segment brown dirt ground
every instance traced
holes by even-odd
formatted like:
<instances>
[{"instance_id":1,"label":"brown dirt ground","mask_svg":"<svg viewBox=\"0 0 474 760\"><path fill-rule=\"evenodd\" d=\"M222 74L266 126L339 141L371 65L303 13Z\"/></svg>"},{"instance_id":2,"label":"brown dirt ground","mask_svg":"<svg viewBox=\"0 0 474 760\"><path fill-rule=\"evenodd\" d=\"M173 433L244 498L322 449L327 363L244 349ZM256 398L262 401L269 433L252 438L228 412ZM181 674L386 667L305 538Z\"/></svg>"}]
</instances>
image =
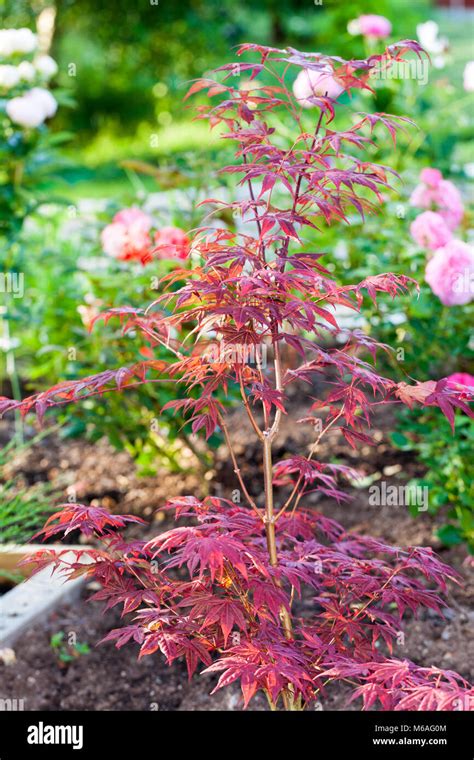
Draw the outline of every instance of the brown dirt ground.
<instances>
[{"instance_id":1,"label":"brown dirt ground","mask_svg":"<svg viewBox=\"0 0 474 760\"><path fill-rule=\"evenodd\" d=\"M184 666L178 663L169 668L159 656L146 657L138 662L134 645L118 651L110 644L95 646L96 642L119 623L118 613L112 612L103 615L99 604L85 601L90 592L86 587L82 600L72 606L64 606L22 636L15 646L16 662L7 666L0 664L0 698L24 698L27 710L233 710L242 707L239 687L226 688L209 698L216 677L198 675L189 684ZM236 485L225 447L220 450L214 470L204 481L195 470L175 475L160 470L156 478L138 478L128 453L117 453L105 440L93 445L81 440L65 442L53 435L19 457L12 468L26 484L49 480L58 495L58 502L73 494L77 501L104 506L115 512L140 514L152 522L145 530L147 537L163 530L163 525L153 520L153 512L171 495L186 494L203 495L203 483L209 492L229 497ZM349 529L382 537L389 542L401 545L432 545L464 576L464 587L452 589L445 620L428 610L406 623L404 644L394 654L427 666L436 665L455 670L471 680L474 676L474 570L465 563L466 551L461 546L445 550L434 537L435 519L424 512L413 519L402 507L375 508L368 505L366 491L352 489L355 500L342 506L326 498L308 497L323 513L336 519ZM392 450L387 442L387 432L394 424L386 413L379 418L374 430L378 446L353 453L336 434L329 433L317 454L323 461L334 455L368 474L378 472L389 482L401 482L420 472L420 466L405 453ZM236 416L232 428L244 475L253 494L259 499L259 453L249 442L252 438L244 420ZM78 657L66 665L60 663L50 647L50 636L57 631L75 632L78 641L90 644L90 653ZM288 452L305 451L311 441L309 426L297 425L285 418L281 434L276 444L275 460ZM350 692L339 684L330 690L323 704L325 710L347 709ZM251 704L251 709L266 709L264 698L257 697ZM9 427L4 423L0 430L0 439L8 437ZM293 399L294 412L301 404L296 395ZM359 709L359 703L350 705L350 709Z\"/></svg>"}]
</instances>

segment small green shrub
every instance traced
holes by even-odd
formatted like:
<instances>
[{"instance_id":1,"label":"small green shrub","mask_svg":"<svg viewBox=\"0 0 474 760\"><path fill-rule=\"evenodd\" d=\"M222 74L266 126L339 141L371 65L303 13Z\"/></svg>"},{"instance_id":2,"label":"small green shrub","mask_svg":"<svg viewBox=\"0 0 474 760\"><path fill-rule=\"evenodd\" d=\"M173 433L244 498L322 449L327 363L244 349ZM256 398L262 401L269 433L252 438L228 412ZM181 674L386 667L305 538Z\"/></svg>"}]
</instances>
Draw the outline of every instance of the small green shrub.
<instances>
[{"instance_id":1,"label":"small green shrub","mask_svg":"<svg viewBox=\"0 0 474 760\"><path fill-rule=\"evenodd\" d=\"M427 471L424 476L413 481L414 485L428 488L429 513L434 514L441 512L444 521L437 531L438 538L447 546L466 542L471 552L474 553L474 464L472 456L472 449L474 438L474 420L458 415L456 426L456 436L453 436L446 420L434 410L425 409L409 416L404 413L400 414L400 432L392 434L392 443L404 451L415 451L417 458L426 466ZM417 514L415 506L413 514Z\"/></svg>"}]
</instances>

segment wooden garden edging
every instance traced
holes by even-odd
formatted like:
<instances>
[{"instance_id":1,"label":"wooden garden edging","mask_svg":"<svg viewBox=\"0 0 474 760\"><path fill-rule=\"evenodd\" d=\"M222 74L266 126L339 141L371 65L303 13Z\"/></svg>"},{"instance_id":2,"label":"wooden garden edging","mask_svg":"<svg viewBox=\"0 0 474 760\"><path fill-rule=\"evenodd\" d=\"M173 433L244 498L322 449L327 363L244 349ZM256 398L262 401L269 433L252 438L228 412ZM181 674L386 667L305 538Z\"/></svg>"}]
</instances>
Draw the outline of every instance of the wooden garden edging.
<instances>
[{"instance_id":1,"label":"wooden garden edging","mask_svg":"<svg viewBox=\"0 0 474 760\"><path fill-rule=\"evenodd\" d=\"M65 579L65 571L60 568L53 573L51 567L47 567L25 580L0 597L0 648L9 647L36 621L44 617L61 603L70 602L78 598L85 579L80 577L69 581ZM74 559L73 549L85 549L85 546L76 547L59 545L10 545L0 546L0 579L3 571L18 572L18 562L36 551L46 549L64 552L65 560L70 561ZM20 572L28 574L28 568L22 567Z\"/></svg>"}]
</instances>

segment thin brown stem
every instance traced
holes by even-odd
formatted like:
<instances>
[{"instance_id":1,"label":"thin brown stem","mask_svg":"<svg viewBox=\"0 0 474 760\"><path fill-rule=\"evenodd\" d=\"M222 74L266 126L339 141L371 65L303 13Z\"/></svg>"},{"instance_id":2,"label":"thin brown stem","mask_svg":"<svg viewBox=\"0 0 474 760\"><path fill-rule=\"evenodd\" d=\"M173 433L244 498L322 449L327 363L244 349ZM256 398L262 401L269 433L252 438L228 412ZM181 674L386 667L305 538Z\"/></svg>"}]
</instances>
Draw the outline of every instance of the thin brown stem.
<instances>
[{"instance_id":1,"label":"thin brown stem","mask_svg":"<svg viewBox=\"0 0 474 760\"><path fill-rule=\"evenodd\" d=\"M259 375L260 381L263 387L264 381L264 376L262 364L260 358L258 351L257 350L256 358L256 362L257 368ZM267 409L264 403L262 403L262 408L264 419L264 424L266 430L269 426L269 417Z\"/></svg>"},{"instance_id":2,"label":"thin brown stem","mask_svg":"<svg viewBox=\"0 0 474 760\"><path fill-rule=\"evenodd\" d=\"M280 417L276 415L274 423L271 429L264 432L263 445L263 465L265 497L265 524L267 547L271 565L276 568L278 565L278 557L276 540L274 506L273 483L272 444L273 437L277 434L279 421ZM287 639L291 639L293 634L290 614L286 608L282 607L280 611L280 615L285 635ZM281 374L278 351L276 349L275 354L275 374L277 389L281 382ZM281 583L278 578L275 583L280 587ZM278 339L278 332L273 336ZM278 340L276 340L275 347L278 347Z\"/></svg>"},{"instance_id":3,"label":"thin brown stem","mask_svg":"<svg viewBox=\"0 0 474 760\"><path fill-rule=\"evenodd\" d=\"M336 422L341 416L343 412L343 407L339 412L323 430L319 434L316 440L314 441L306 458L308 462L311 460L317 448L322 437ZM277 521L282 514L284 513L291 503L297 491L303 477L300 475L290 495L276 516L275 520ZM293 511L295 510L304 492L304 488L297 497Z\"/></svg>"},{"instance_id":4,"label":"thin brown stem","mask_svg":"<svg viewBox=\"0 0 474 760\"><path fill-rule=\"evenodd\" d=\"M258 508L256 503L249 493L241 474L237 459L232 444L228 428L223 416L219 413L218 417L220 425L223 431L227 446L229 450L235 473L237 477L242 490L247 500L260 519L263 520L262 514Z\"/></svg>"},{"instance_id":5,"label":"thin brown stem","mask_svg":"<svg viewBox=\"0 0 474 760\"><path fill-rule=\"evenodd\" d=\"M280 392L282 391L283 387L282 382L281 361L277 327L275 327L273 336L274 358L275 384L275 389ZM277 408L275 414L274 421L269 433L271 441L275 438L279 431L280 422L281 422L282 411Z\"/></svg>"},{"instance_id":6,"label":"thin brown stem","mask_svg":"<svg viewBox=\"0 0 474 760\"><path fill-rule=\"evenodd\" d=\"M242 399L250 422L259 439L262 441L264 440L264 436L263 432L258 425L255 419L249 404L248 399L246 395L242 377L239 373L239 385Z\"/></svg>"},{"instance_id":7,"label":"thin brown stem","mask_svg":"<svg viewBox=\"0 0 474 760\"><path fill-rule=\"evenodd\" d=\"M258 215L256 200L253 188L251 179L248 177L247 182L250 196L254 206L254 210L255 220L257 227L259 235L259 246L262 252L263 264L266 264L265 247L262 235L262 227L259 214ZM243 153L243 160L245 165L247 165L247 157L245 153ZM242 143L241 145L243 150Z\"/></svg>"},{"instance_id":8,"label":"thin brown stem","mask_svg":"<svg viewBox=\"0 0 474 760\"><path fill-rule=\"evenodd\" d=\"M293 198L292 213L295 213L297 207L301 185L304 176L304 172L300 172L297 181ZM316 142L322 123L323 114L323 110L321 109L318 121L315 130L311 145L309 150L312 151L314 149ZM285 256L287 254L290 240L290 236L287 236L284 242L282 250ZM283 262L283 270L285 266L285 262Z\"/></svg>"}]
</instances>

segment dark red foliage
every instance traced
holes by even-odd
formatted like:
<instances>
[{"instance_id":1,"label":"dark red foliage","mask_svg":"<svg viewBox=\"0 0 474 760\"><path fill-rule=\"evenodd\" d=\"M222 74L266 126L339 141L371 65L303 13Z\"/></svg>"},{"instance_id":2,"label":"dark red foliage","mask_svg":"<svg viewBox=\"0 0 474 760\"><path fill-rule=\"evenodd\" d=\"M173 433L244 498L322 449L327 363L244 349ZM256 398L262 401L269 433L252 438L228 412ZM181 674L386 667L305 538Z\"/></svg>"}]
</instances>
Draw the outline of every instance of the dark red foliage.
<instances>
[{"instance_id":1,"label":"dark red foliage","mask_svg":"<svg viewBox=\"0 0 474 760\"><path fill-rule=\"evenodd\" d=\"M292 516L282 516L277 525L278 568L270 566L261 520L248 509L211 496L202 502L190 497L166 508L175 508L178 516L191 519L191 526L173 528L147 543L126 543L114 530L126 518L112 517L103 509L90 509L85 518L85 507L71 505L54 517L57 532L83 523L88 537L92 528L104 549L78 551L76 560L58 558L58 564L73 575L81 574L98 579L103 587L92 598L106 602L107 608L120 604L124 615L135 612L134 623L112 631L105 637L120 647L132 639L140 646L140 656L161 651L169 663L182 656L186 659L190 677L200 662L213 672L221 672L216 690L240 679L245 705L258 689L263 689L275 704L290 686L296 702L306 705L323 694L328 683L341 679L357 686L353 698L362 697L365 709L378 702L382 709L467 709L474 704L474 691L459 675L434 668L422 668L406 660L395 660L390 654L399 634L405 609L415 612L422 606L441 612L444 604L436 588L445 591L447 581L457 581L456 573L438 559L431 549L419 547L405 549L389 546L376 539L345 532L337 522L305 509ZM292 616L293 632L288 640L281 630L281 609L302 608ZM39 569L52 561L48 553L30 559ZM43 533L53 534L51 522ZM175 570L185 567L185 576Z\"/></svg>"},{"instance_id":2,"label":"dark red foliage","mask_svg":"<svg viewBox=\"0 0 474 760\"><path fill-rule=\"evenodd\" d=\"M224 435L245 506L215 498L180 497L166 505L189 523L160 535L148 543L127 541L118 532L129 518L111 516L103 510L68 504L46 524L44 536L79 529L102 542L102 550L87 550L90 562L64 560L71 573L95 577L102 585L95 598L134 614L134 622L106 636L120 647L132 639L140 646L140 656L161 651L169 663L184 656L190 676L200 664L220 675L216 689L240 680L245 706L258 689L264 691L271 704L297 710L320 698L331 681L349 681L367 709L467 709L474 704L474 690L458 675L392 658L405 611L416 613L422 606L441 612L447 580L458 579L428 548L392 548L373 538L348 533L334 521L300 507L301 498L313 489L341 501L340 476L357 477L350 469L315 460L320 438L333 427L354 447L373 442L366 429L378 404L396 403L438 406L454 427L455 413L471 414L468 404L473 392L454 390L443 379L397 383L378 374L375 367L377 350L391 350L360 331L339 328L337 307L359 311L364 298L393 297L417 286L407 277L381 272L351 286L338 286L320 251L301 251L307 230L347 222L350 213L372 214L387 192L392 170L359 156L380 131L395 142L397 130L406 126L409 120L384 114L358 114L349 130L334 128L341 104L324 95L313 96L316 123L311 127L287 86L289 72L303 68L332 70L348 94L368 87L372 66L389 67L408 51L423 54L416 42L404 41L367 60L351 60L244 44L238 54L257 53L259 61L222 66L221 81L206 79L194 83L189 91L218 101L198 106L198 117L227 129L223 137L236 143L235 164L223 168L249 191L245 200L207 200L211 214L223 207L241 219L244 231L206 226L196 232L192 245L196 266L172 272L164 279L176 289L162 292L148 310L114 309L103 318L120 317L124 331L141 330L150 346L165 346L171 353L170 363L149 361L57 387L19 402L1 398L0 411L20 408L24 414L34 407L41 416L51 406L140 383L172 379L183 388L183 396L166 405L191 419L194 431L211 435L218 427ZM288 388L295 382L311 382L316 375L323 389L301 421L314 424L315 440L307 454L272 463L272 443L278 434L281 415L288 413ZM263 447L264 479L261 497L253 498L244 482L233 447L227 406L221 399L235 385L255 434ZM301 355L300 367L283 369L280 355L284 343ZM256 356L251 362L231 348L268 348L269 366ZM177 327L195 325L185 345L176 342ZM38 567L62 561L46 551L34 559ZM294 124L294 134L280 129L279 110ZM241 88L235 71L250 77L251 85ZM276 503L281 486L288 494Z\"/></svg>"}]
</instances>

